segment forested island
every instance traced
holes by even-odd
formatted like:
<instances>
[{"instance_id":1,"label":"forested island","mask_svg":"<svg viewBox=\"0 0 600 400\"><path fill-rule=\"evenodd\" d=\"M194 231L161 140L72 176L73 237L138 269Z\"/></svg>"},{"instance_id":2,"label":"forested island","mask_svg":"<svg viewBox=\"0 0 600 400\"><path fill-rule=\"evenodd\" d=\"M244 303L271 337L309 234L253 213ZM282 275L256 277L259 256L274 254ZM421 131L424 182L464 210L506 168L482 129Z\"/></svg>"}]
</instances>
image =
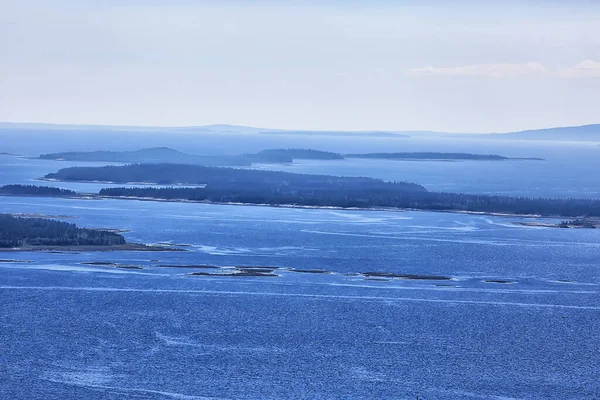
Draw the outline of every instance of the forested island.
<instances>
[{"instance_id":1,"label":"forested island","mask_svg":"<svg viewBox=\"0 0 600 400\"><path fill-rule=\"evenodd\" d=\"M243 157L233 156L201 155L193 155L182 152L166 147L158 147L154 148L149 148L132 151L104 151L51 153L39 155L39 158L49 160L104 162L129 163L175 163L220 166L250 166L251 161Z\"/></svg>"},{"instance_id":2,"label":"forested island","mask_svg":"<svg viewBox=\"0 0 600 400\"><path fill-rule=\"evenodd\" d=\"M254 154L248 154L241 156L249 159L253 163L290 163L294 161L303 159L308 160L343 160L344 158L341 154L330 152L308 149L273 149L269 150L264 150Z\"/></svg>"},{"instance_id":3,"label":"forested island","mask_svg":"<svg viewBox=\"0 0 600 400\"><path fill-rule=\"evenodd\" d=\"M237 155L195 155L182 152L166 147L159 147L128 151L107 151L51 153L39 155L40 159L54 160L77 161L131 163L170 163L215 166L249 166L255 163L290 163L297 159L316 159L325 160L344 159L341 154L308 149L278 149L264 150L256 153Z\"/></svg>"},{"instance_id":4,"label":"forested island","mask_svg":"<svg viewBox=\"0 0 600 400\"><path fill-rule=\"evenodd\" d=\"M15 184L11 185L7 185L0 187L0 195L16 195L39 196L50 196L63 197L74 196L78 194L75 191L53 187L46 186L24 185Z\"/></svg>"},{"instance_id":5,"label":"forested island","mask_svg":"<svg viewBox=\"0 0 600 400\"><path fill-rule=\"evenodd\" d=\"M41 246L107 246L122 245L126 244L124 237L116 233L100 230L80 228L74 224L42 218L31 218L15 217L8 214L0 214L0 248L17 248Z\"/></svg>"},{"instance_id":6,"label":"forested island","mask_svg":"<svg viewBox=\"0 0 600 400\"><path fill-rule=\"evenodd\" d=\"M504 161L517 159L491 154L485 155L465 153L423 152L371 153L344 154L310 149L268 149L256 153L236 155L192 155L166 147L158 147L131 151L123 151L119 152L111 151L76 152L54 153L40 155L39 159L74 161L112 162L125 163L169 163L214 166L248 166L259 163L291 163L295 160L342 160L351 158L374 159L407 160L464 160L487 161ZM544 160L540 158L518 158L522 160Z\"/></svg>"},{"instance_id":7,"label":"forested island","mask_svg":"<svg viewBox=\"0 0 600 400\"><path fill-rule=\"evenodd\" d=\"M206 185L206 192L225 190L233 194L248 195L254 194L261 195L272 193L294 197L312 194L322 194L338 191L357 191L361 192L376 191L384 191L405 192L416 191L425 192L426 188L417 184L405 182L388 182L378 179L363 177L347 177L299 174L275 171L227 168L174 164L134 164L123 166L86 167L72 167L62 169L55 173L47 174L43 179L66 181L93 181L123 183L138 182L164 184L201 184Z\"/></svg>"},{"instance_id":8,"label":"forested island","mask_svg":"<svg viewBox=\"0 0 600 400\"><path fill-rule=\"evenodd\" d=\"M600 217L600 200L584 199L562 199L515 197L454 193L430 192L420 185L407 182L387 182L379 179L369 178L297 174L284 172L169 164L140 164L138 165L94 167L74 167L62 169L56 173L46 175L46 179L73 181L98 181L122 183L141 182L164 184L206 184L204 188L136 188L126 187L102 189L98 195L104 197L127 197L181 201L200 201L209 202L352 208L400 208L439 211L453 211L506 214L576 217Z\"/></svg>"}]
</instances>

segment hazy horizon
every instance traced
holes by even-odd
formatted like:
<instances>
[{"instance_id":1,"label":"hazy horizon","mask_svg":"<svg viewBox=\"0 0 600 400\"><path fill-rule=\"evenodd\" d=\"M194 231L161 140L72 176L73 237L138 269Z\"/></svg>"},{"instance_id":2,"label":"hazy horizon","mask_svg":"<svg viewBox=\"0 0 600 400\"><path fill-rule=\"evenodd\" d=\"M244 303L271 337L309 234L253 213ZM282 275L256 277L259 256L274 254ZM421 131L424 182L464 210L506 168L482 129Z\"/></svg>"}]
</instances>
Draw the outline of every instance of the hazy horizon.
<instances>
[{"instance_id":1,"label":"hazy horizon","mask_svg":"<svg viewBox=\"0 0 600 400\"><path fill-rule=\"evenodd\" d=\"M271 131L288 131L292 132L296 131L319 132L363 132L367 133L371 132L375 133L379 132L406 133L416 132L464 135L480 135L504 133L516 133L528 131L537 131L568 128L581 128L591 126L600 126L600 122L580 125L564 126L547 126L516 131L499 131L477 132L464 132L436 131L424 129L403 130L397 129L365 129L361 130L339 129L312 129L282 128L270 126L257 126L239 125L224 123L212 123L204 125L123 125L101 124L77 124L65 122L26 122L0 121L0 129L5 125L37 126L74 127L122 128L133 129L165 129L222 128L230 127L234 129L236 128Z\"/></svg>"},{"instance_id":2,"label":"hazy horizon","mask_svg":"<svg viewBox=\"0 0 600 400\"><path fill-rule=\"evenodd\" d=\"M595 106L600 100L600 3L580 0L571 2L511 1L472 2L406 1L345 2L329 0L316 5L293 2L258 1L253 3L179 0L167 3L131 0L102 2L59 0L50 4L37 0L13 1L0 0L0 51L4 61L0 66L0 120L10 122L140 126L195 126L225 124L301 130L406 131L418 130L467 133L504 132L599 123Z\"/></svg>"}]
</instances>

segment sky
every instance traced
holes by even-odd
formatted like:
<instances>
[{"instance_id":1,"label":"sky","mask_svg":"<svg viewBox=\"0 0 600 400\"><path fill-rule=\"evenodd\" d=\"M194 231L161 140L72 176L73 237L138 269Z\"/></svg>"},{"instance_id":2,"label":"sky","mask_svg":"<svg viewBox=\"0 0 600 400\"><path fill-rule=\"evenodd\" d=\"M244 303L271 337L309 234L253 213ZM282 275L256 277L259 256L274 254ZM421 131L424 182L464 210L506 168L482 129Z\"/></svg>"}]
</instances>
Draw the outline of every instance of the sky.
<instances>
[{"instance_id":1,"label":"sky","mask_svg":"<svg viewBox=\"0 0 600 400\"><path fill-rule=\"evenodd\" d=\"M499 132L548 127L600 123L600 1L519 1L349 0L343 1L61 0L0 0L0 121L153 126L179 126L229 124L288 129L363 130L432 130L450 132Z\"/></svg>"}]
</instances>

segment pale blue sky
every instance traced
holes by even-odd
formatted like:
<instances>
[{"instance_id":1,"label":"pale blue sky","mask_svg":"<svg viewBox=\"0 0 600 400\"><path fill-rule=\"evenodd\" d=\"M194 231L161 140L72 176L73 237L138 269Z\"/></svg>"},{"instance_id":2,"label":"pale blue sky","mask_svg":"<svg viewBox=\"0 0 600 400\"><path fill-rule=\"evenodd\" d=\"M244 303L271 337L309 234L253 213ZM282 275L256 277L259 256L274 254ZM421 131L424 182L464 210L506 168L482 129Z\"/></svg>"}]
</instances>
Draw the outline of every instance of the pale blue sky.
<instances>
[{"instance_id":1,"label":"pale blue sky","mask_svg":"<svg viewBox=\"0 0 600 400\"><path fill-rule=\"evenodd\" d=\"M141 125L200 125L218 123L301 129L406 130L417 129L463 132L506 131L542 127L600 123L600 2L596 1L261 1L59 0L0 0L0 121Z\"/></svg>"}]
</instances>

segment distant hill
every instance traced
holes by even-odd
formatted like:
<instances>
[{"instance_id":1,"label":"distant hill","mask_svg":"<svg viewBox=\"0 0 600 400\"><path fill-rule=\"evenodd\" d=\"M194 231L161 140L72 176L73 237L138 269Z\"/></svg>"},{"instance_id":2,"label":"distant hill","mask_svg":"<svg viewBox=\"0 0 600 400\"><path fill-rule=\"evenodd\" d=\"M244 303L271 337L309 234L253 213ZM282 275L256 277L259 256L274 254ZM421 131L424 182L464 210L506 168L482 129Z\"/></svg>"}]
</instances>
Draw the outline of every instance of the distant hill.
<instances>
[{"instance_id":1,"label":"distant hill","mask_svg":"<svg viewBox=\"0 0 600 400\"><path fill-rule=\"evenodd\" d=\"M406 138L410 135L400 132L372 131L312 131L290 130L271 130L269 131L264 131L258 132L259 134L270 135L285 135L308 136L322 136L345 137L362 137L366 136L373 137L383 137Z\"/></svg>"},{"instance_id":2,"label":"distant hill","mask_svg":"<svg viewBox=\"0 0 600 400\"><path fill-rule=\"evenodd\" d=\"M87 125L65 124L35 123L20 123L0 122L0 130L4 129L19 130L36 130L59 131L107 131L130 132L176 133L255 133L271 131L273 129L250 127L236 125L218 124L202 126L176 126L172 127L152 126L130 126L108 125Z\"/></svg>"},{"instance_id":3,"label":"distant hill","mask_svg":"<svg viewBox=\"0 0 600 400\"><path fill-rule=\"evenodd\" d=\"M497 139L528 140L544 140L567 141L589 141L593 142L600 141L600 124L594 124L590 125L569 127L560 127L544 129L530 130L506 133L501 133L482 135L482 137Z\"/></svg>"},{"instance_id":4,"label":"distant hill","mask_svg":"<svg viewBox=\"0 0 600 400\"><path fill-rule=\"evenodd\" d=\"M289 135L328 136L360 136L383 137L409 137L408 133L389 131L349 131L341 130L337 131L313 130L276 129L224 124L217 124L201 126L175 126L171 127L153 126L127 126L105 125L83 125L61 124L35 123L20 123L0 122L0 130L35 130L58 131L78 131L87 132L91 131L122 132L170 133L211 134L256 134Z\"/></svg>"}]
</instances>

